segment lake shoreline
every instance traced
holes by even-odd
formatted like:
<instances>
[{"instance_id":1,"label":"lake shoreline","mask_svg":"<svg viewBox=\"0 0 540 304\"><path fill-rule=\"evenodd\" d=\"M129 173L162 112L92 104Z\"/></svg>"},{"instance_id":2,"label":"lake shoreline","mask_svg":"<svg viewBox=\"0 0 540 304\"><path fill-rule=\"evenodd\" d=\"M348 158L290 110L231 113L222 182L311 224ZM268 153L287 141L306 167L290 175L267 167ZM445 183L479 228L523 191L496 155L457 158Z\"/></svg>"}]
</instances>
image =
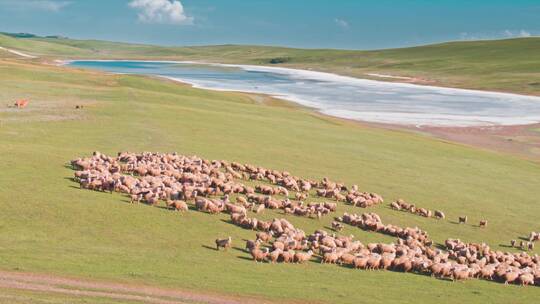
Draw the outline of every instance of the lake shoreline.
<instances>
[{"instance_id":1,"label":"lake shoreline","mask_svg":"<svg viewBox=\"0 0 540 304\"><path fill-rule=\"evenodd\" d=\"M540 128L540 123L504 125L460 126L423 126L359 120L327 114L314 107L310 107L284 97L258 92L251 92L243 90L233 90L208 88L178 78L159 75L132 74L144 77L148 77L172 82L200 89L227 92L235 92L257 97L252 99L257 103L263 103L269 106L277 106L273 104L268 104L269 99L279 101L278 105L299 109L303 109L323 118L344 123L350 123L356 126L390 130L400 132L411 132L431 137L436 139L497 152L514 155L535 161L540 160L540 132L533 132L529 130ZM200 62L158 61L157 62L202 64ZM61 65L73 68L68 61L62 61ZM99 70L104 73L121 74L119 73ZM117 60L97 60L101 61L119 61ZM497 94L507 94L505 93L491 92ZM261 99L263 95L267 100Z\"/></svg>"},{"instance_id":2,"label":"lake shoreline","mask_svg":"<svg viewBox=\"0 0 540 304\"><path fill-rule=\"evenodd\" d=\"M186 61L160 60L88 60L68 60L58 61L58 65L64 65L108 71L115 73L139 74L152 75L191 84L193 87L218 91L229 91L265 94L297 103L328 115L361 121L418 126L443 126L454 127L532 124L540 122L540 97L516 94L427 86L408 83L398 83L356 78L323 72L277 67ZM213 78L197 78L197 75L185 74L189 67L177 67L178 75L164 73L159 66L150 67L148 71L128 66L130 65L145 64L173 64L203 66L219 68L233 68L240 72L214 72L217 76ZM278 77L286 82L281 84L273 80L249 78L258 73ZM243 73L244 79L227 80L230 75ZM513 102L514 113L509 113L505 108ZM112 62L112 67L105 65L99 66L94 64ZM127 67L115 66L119 63L128 63ZM467 101L469 109L465 108L463 101ZM325 85L319 86L319 82Z\"/></svg>"},{"instance_id":3,"label":"lake shoreline","mask_svg":"<svg viewBox=\"0 0 540 304\"><path fill-rule=\"evenodd\" d=\"M69 59L65 60L56 60L59 66L69 66L69 64L76 62L136 62L159 63L168 63L191 64L240 68L251 71L266 71L285 74L295 73L313 76L321 80L331 80L338 79L348 81L358 81L368 83L375 83L379 85L398 86L413 88L426 88L464 92L482 94L487 94L495 96L524 97L533 99L540 102L540 96L496 91L470 89L454 87L429 85L425 84L413 83L405 81L405 80L414 78L406 77L400 77L388 75L383 75L386 77L380 77L390 79L403 78L402 81L389 81L377 80L366 78L361 78L343 75L335 73L326 72L304 69L288 67L276 67L264 65L233 64L202 61L163 60L114 59ZM376 74L366 74L373 77ZM219 90L217 89L209 88L212 90ZM224 89L220 91L228 91Z\"/></svg>"}]
</instances>

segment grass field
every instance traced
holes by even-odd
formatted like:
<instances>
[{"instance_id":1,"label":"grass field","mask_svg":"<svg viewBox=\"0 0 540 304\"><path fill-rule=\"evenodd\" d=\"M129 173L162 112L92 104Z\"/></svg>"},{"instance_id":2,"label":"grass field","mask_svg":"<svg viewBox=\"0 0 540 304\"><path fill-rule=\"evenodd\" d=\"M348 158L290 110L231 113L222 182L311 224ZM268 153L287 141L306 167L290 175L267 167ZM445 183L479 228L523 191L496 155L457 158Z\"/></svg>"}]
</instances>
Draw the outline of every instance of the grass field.
<instances>
[{"instance_id":1,"label":"grass field","mask_svg":"<svg viewBox=\"0 0 540 304\"><path fill-rule=\"evenodd\" d=\"M298 300L328 303L429 303L445 300L466 303L523 303L540 297L540 288L511 286L477 280L455 283L420 275L378 271L370 272L314 263L303 265L254 264L245 252L234 249L224 253L209 249L215 238L231 235L237 247L243 247L242 239L253 238L254 233L226 223L226 215L213 216L196 212L181 215L159 208L128 204L125 197L82 190L69 179L74 172L66 166L68 161L96 150L111 154L124 150L171 152L200 155L207 158L232 160L288 170L297 175L315 178L326 176L349 184L358 183L362 189L382 194L388 202L400 197L426 207L445 211L449 220L437 221L391 210L385 205L366 210L342 206L337 213L373 211L380 214L384 222L407 226L416 225L429 232L437 243L451 236L467 241L483 241L500 250L510 250L500 245L539 229L540 164L513 157L482 151L403 132L376 129L316 114L305 109L283 106L281 102L261 103L259 99L243 94L200 90L170 82L125 75L108 75L3 58L0 65L0 269L68 275L122 282L133 282L205 292L263 297L277 301ZM307 232L330 225L331 216L320 221L290 216L293 223ZM391 238L347 227L343 233L352 233L363 242L379 241L390 242ZM18 111L5 106L9 102L20 97L31 98L30 108ZM452 221L466 213L473 224L457 225ZM480 229L474 226L482 217L490 221L489 229ZM85 105L84 110L75 110L76 103ZM265 217L283 216L269 211Z\"/></svg>"},{"instance_id":2,"label":"grass field","mask_svg":"<svg viewBox=\"0 0 540 304\"><path fill-rule=\"evenodd\" d=\"M233 45L198 47L165 47L109 42L104 41L45 38L30 38L18 39L0 34L0 46L25 51L37 55L52 58L93 58L194 60L227 63L270 65L318 70L363 78L371 78L388 81L393 79L372 77L366 74L374 73L413 77L429 80L431 85L445 86L509 92L534 95L540 95L540 38L536 37L489 41L454 42L407 48L370 51L360 51L317 49L297 49L261 46L239 46Z\"/></svg>"}]
</instances>

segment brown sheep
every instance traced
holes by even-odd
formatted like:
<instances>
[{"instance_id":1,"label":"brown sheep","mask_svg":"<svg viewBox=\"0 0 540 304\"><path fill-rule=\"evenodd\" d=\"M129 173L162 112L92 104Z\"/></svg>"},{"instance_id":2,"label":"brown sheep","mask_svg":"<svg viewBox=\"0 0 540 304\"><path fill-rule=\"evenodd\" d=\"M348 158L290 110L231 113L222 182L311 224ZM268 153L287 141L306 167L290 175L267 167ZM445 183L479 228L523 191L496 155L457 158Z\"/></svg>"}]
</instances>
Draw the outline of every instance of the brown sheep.
<instances>
[{"instance_id":1,"label":"brown sheep","mask_svg":"<svg viewBox=\"0 0 540 304\"><path fill-rule=\"evenodd\" d=\"M283 251L279 249L277 249L272 251L268 254L268 258L271 263L275 263L280 259L278 258L282 255Z\"/></svg>"},{"instance_id":2,"label":"brown sheep","mask_svg":"<svg viewBox=\"0 0 540 304\"><path fill-rule=\"evenodd\" d=\"M257 232L256 235L257 240L261 240L263 242L267 242L273 237L273 233L272 231L270 232Z\"/></svg>"},{"instance_id":3,"label":"brown sheep","mask_svg":"<svg viewBox=\"0 0 540 304\"><path fill-rule=\"evenodd\" d=\"M373 270L374 269L378 269L380 265L381 260L381 256L377 254L374 254L370 256L367 262L367 269Z\"/></svg>"},{"instance_id":4,"label":"brown sheep","mask_svg":"<svg viewBox=\"0 0 540 304\"><path fill-rule=\"evenodd\" d=\"M266 258L269 252L269 250L270 249L266 248L263 250L265 251L255 248L250 251L250 252L254 261L257 262L263 262Z\"/></svg>"},{"instance_id":5,"label":"brown sheep","mask_svg":"<svg viewBox=\"0 0 540 304\"><path fill-rule=\"evenodd\" d=\"M524 273L519 276L519 280L522 286L530 285L534 285L535 283L535 279L533 274L529 273Z\"/></svg>"},{"instance_id":6,"label":"brown sheep","mask_svg":"<svg viewBox=\"0 0 540 304\"><path fill-rule=\"evenodd\" d=\"M342 224L336 221L333 221L331 225L332 225L332 229L335 231L340 231L345 227Z\"/></svg>"},{"instance_id":7,"label":"brown sheep","mask_svg":"<svg viewBox=\"0 0 540 304\"><path fill-rule=\"evenodd\" d=\"M265 206L264 204L260 204L255 210L255 214L256 212L257 214L261 213L265 210Z\"/></svg>"},{"instance_id":8,"label":"brown sheep","mask_svg":"<svg viewBox=\"0 0 540 304\"><path fill-rule=\"evenodd\" d=\"M466 216L461 217L460 215L459 220L459 224L463 223L467 223L468 218L466 217L468 216Z\"/></svg>"},{"instance_id":9,"label":"brown sheep","mask_svg":"<svg viewBox=\"0 0 540 304\"><path fill-rule=\"evenodd\" d=\"M339 260L341 265L353 265L355 257L355 256L349 253L346 253L342 255Z\"/></svg>"},{"instance_id":10,"label":"brown sheep","mask_svg":"<svg viewBox=\"0 0 540 304\"><path fill-rule=\"evenodd\" d=\"M460 269L462 270L455 269L452 274L452 277L453 281L464 280L470 277L470 270L468 269Z\"/></svg>"},{"instance_id":11,"label":"brown sheep","mask_svg":"<svg viewBox=\"0 0 540 304\"><path fill-rule=\"evenodd\" d=\"M278 241L274 241L272 244L272 248L275 249L279 249L284 250L285 248L285 244L282 242Z\"/></svg>"},{"instance_id":12,"label":"brown sheep","mask_svg":"<svg viewBox=\"0 0 540 304\"><path fill-rule=\"evenodd\" d=\"M297 263L302 264L310 260L313 254L313 251L309 250L307 253L301 252L296 252L294 255L294 261Z\"/></svg>"},{"instance_id":13,"label":"brown sheep","mask_svg":"<svg viewBox=\"0 0 540 304\"><path fill-rule=\"evenodd\" d=\"M285 251L281 250L281 256L284 264L285 263L290 263L294 261L295 252L291 250Z\"/></svg>"},{"instance_id":14,"label":"brown sheep","mask_svg":"<svg viewBox=\"0 0 540 304\"><path fill-rule=\"evenodd\" d=\"M184 201L178 200L172 201L168 200L167 203L168 208L171 209L178 211L188 211L189 209L187 203Z\"/></svg>"},{"instance_id":15,"label":"brown sheep","mask_svg":"<svg viewBox=\"0 0 540 304\"><path fill-rule=\"evenodd\" d=\"M329 252L331 253L325 253L322 258L321 261L322 264L326 263L335 264L338 260L339 257L337 253L333 252Z\"/></svg>"},{"instance_id":16,"label":"brown sheep","mask_svg":"<svg viewBox=\"0 0 540 304\"><path fill-rule=\"evenodd\" d=\"M142 198L141 195L137 194L133 194L130 196L131 200L130 202L133 204L134 203L138 203L140 202Z\"/></svg>"},{"instance_id":17,"label":"brown sheep","mask_svg":"<svg viewBox=\"0 0 540 304\"><path fill-rule=\"evenodd\" d=\"M365 269L367 265L368 257L360 256L362 257L356 257L353 262L353 267L357 269Z\"/></svg>"},{"instance_id":18,"label":"brown sheep","mask_svg":"<svg viewBox=\"0 0 540 304\"><path fill-rule=\"evenodd\" d=\"M257 239L258 240L252 241L254 240L247 240L246 242L245 249L250 252L252 249L259 248L261 241Z\"/></svg>"},{"instance_id":19,"label":"brown sheep","mask_svg":"<svg viewBox=\"0 0 540 304\"><path fill-rule=\"evenodd\" d=\"M518 272L512 271L507 271L503 276L504 282L505 280L504 284L507 285L514 282L518 279L520 274Z\"/></svg>"},{"instance_id":20,"label":"brown sheep","mask_svg":"<svg viewBox=\"0 0 540 304\"><path fill-rule=\"evenodd\" d=\"M232 239L230 235L227 239L217 239L215 240L216 246L216 250L219 250L220 247L224 248L224 250L226 250L232 246Z\"/></svg>"},{"instance_id":21,"label":"brown sheep","mask_svg":"<svg viewBox=\"0 0 540 304\"><path fill-rule=\"evenodd\" d=\"M436 210L435 209L434 214L435 218L440 219L445 219L445 215L442 211Z\"/></svg>"},{"instance_id":22,"label":"brown sheep","mask_svg":"<svg viewBox=\"0 0 540 304\"><path fill-rule=\"evenodd\" d=\"M479 227L483 228L487 227L488 221L486 220L481 220L479 224Z\"/></svg>"}]
</instances>

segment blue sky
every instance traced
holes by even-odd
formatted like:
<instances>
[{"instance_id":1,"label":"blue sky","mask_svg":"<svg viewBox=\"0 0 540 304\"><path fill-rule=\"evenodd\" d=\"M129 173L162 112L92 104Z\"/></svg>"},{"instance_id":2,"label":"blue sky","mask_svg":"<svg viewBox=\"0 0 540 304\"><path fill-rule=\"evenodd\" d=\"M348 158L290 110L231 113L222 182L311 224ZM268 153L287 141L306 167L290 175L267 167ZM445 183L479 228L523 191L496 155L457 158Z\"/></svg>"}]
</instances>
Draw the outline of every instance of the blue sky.
<instances>
[{"instance_id":1,"label":"blue sky","mask_svg":"<svg viewBox=\"0 0 540 304\"><path fill-rule=\"evenodd\" d=\"M540 0L326 0L91 0L0 0L0 31L13 32L28 32L43 35L62 35L74 38L148 43L166 45L249 44L320 48L372 49L408 46L453 40L467 40L533 36L540 36Z\"/></svg>"}]
</instances>

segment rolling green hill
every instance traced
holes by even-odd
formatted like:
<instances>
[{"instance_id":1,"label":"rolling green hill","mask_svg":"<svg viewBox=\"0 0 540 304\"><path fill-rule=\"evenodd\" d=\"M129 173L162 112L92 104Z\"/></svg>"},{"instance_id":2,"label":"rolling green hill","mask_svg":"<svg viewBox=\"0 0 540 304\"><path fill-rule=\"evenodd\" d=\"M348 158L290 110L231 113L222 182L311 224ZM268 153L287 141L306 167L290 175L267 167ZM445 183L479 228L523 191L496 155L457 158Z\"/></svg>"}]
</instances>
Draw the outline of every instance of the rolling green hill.
<instances>
[{"instance_id":1,"label":"rolling green hill","mask_svg":"<svg viewBox=\"0 0 540 304\"><path fill-rule=\"evenodd\" d=\"M356 77L391 81L391 78L380 78L367 75L373 73L420 78L421 82L433 85L509 92L536 95L540 95L540 37L487 41L454 42L407 48L370 51L364 51L299 49L259 46L238 46L234 45L191 47L167 47L88 40L76 40L60 38L17 38L0 35L0 46L24 51L49 58L92 58L188 60L229 63L271 65L318 70Z\"/></svg>"}]
</instances>

